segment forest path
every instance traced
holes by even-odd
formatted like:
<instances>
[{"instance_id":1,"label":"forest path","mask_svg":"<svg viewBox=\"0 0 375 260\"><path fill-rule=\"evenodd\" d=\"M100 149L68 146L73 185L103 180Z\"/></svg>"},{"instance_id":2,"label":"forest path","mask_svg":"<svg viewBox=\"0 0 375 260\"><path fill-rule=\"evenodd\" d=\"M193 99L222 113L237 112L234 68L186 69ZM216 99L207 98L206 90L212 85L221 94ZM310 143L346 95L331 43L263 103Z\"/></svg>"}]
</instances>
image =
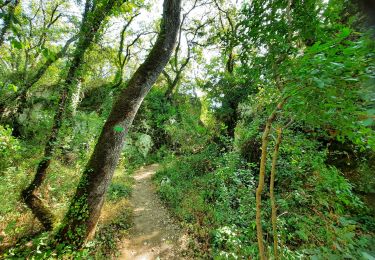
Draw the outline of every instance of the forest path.
<instances>
[{"instance_id":1,"label":"forest path","mask_svg":"<svg viewBox=\"0 0 375 260\"><path fill-rule=\"evenodd\" d=\"M158 164L153 164L139 169L134 174L135 183L130 201L134 208L134 226L130 229L128 237L123 241L120 249L121 253L119 259L129 260L138 259L146 260L161 259L188 259L182 255L185 251L187 242L187 237L178 225L173 220L170 214L161 201L156 193L156 190L151 178L158 168Z\"/></svg>"}]
</instances>

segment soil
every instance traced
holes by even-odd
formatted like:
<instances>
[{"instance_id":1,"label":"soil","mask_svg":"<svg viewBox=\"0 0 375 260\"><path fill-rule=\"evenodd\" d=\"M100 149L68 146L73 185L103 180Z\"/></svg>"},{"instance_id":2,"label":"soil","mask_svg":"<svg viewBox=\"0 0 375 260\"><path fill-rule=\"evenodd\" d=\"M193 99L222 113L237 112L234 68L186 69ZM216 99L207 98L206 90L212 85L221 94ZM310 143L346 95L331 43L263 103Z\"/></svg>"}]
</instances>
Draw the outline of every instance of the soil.
<instances>
[{"instance_id":1,"label":"soil","mask_svg":"<svg viewBox=\"0 0 375 260\"><path fill-rule=\"evenodd\" d=\"M130 201L134 209L134 225L129 231L129 235L122 243L121 253L119 259L131 260L136 259L148 260L155 259L192 259L187 256L187 235L175 221L161 201L156 193L156 189L151 179L152 175L157 171L158 165L154 164L149 166L143 167L134 173L135 183Z\"/></svg>"}]
</instances>

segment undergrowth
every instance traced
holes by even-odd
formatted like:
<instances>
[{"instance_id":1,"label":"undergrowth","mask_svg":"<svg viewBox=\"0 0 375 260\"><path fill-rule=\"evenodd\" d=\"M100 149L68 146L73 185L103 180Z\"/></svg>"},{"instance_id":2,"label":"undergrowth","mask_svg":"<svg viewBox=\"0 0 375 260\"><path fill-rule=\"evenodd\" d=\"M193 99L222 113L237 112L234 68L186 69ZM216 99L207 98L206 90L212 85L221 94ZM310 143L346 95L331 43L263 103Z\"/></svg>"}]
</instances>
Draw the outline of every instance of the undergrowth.
<instances>
[{"instance_id":1,"label":"undergrowth","mask_svg":"<svg viewBox=\"0 0 375 260\"><path fill-rule=\"evenodd\" d=\"M69 245L56 244L53 237L56 230L49 232L44 232L40 224L22 202L19 195L22 189L30 182L35 166L38 161L40 151L27 144L12 137L9 129L0 127L0 149L2 158L0 172L1 179L0 190L3 197L0 209L0 259L106 259L118 255L118 243L124 237L132 222L131 208L128 202L132 187L131 169L127 169L125 174L124 160L122 159L107 193L100 220L95 237L81 249L77 249ZM53 210L58 220L61 221L74 191L73 187L77 185L82 167L81 161L75 157L73 162L64 160L68 154L58 151L52 163L50 172L45 183L40 189L40 196ZM16 153L10 153L13 149Z\"/></svg>"},{"instance_id":2,"label":"undergrowth","mask_svg":"<svg viewBox=\"0 0 375 260\"><path fill-rule=\"evenodd\" d=\"M282 259L299 259L303 258L320 259L371 259L371 255L375 250L375 241L374 237L375 223L372 213L354 192L351 184L337 168L325 164L327 151L321 148L318 142L289 131L285 137L280 153L276 183L276 197L278 208L278 229ZM237 149L221 152L216 145L212 144L199 152L177 157L171 156L164 161L161 170L155 175L159 195L194 236L199 247L200 257L212 257L216 259L245 259L257 257L258 252L256 236L255 210L255 194L258 172L257 164L246 161ZM272 232L270 217L269 193L267 189L263 198L263 227L267 244L272 246ZM272 249L268 246L268 255L272 255Z\"/></svg>"}]
</instances>

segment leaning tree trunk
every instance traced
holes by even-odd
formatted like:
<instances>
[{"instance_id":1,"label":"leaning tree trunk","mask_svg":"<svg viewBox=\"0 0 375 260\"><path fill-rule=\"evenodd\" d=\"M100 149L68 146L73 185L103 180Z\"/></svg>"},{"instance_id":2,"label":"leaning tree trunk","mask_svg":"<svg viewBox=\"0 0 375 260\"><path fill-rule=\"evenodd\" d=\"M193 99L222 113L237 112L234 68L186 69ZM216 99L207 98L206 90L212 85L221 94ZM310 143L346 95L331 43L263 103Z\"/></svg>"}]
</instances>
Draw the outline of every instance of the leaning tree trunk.
<instances>
[{"instance_id":1,"label":"leaning tree trunk","mask_svg":"<svg viewBox=\"0 0 375 260\"><path fill-rule=\"evenodd\" d=\"M110 114L103 128L93 153L84 171L62 226L57 235L57 241L64 242L81 246L89 239L93 237L97 223L99 218L105 195L118 162L125 138L127 134L140 105L161 72L167 63L173 50L176 40L180 18L180 8L181 0L164 0L163 11L163 18L160 32L154 46L145 61L136 71L128 83L126 88L122 90L113 106Z\"/></svg>"},{"instance_id":2,"label":"leaning tree trunk","mask_svg":"<svg viewBox=\"0 0 375 260\"><path fill-rule=\"evenodd\" d=\"M33 180L29 186L21 192L21 196L26 205L31 209L33 213L47 230L52 229L54 220L52 212L49 209L37 195L37 191L47 176L47 170L50 164L56 145L56 143L63 119L69 98L69 94L76 84L77 86L80 69L86 51L93 41L103 21L115 5L123 1L109 0L105 4L94 10L91 9L92 4L91 0L87 0L85 12L80 30L78 42L73 55L65 81L61 88L60 98L58 105L58 109L54 117L53 123L50 135L47 141L44 151L43 159L39 162L36 173Z\"/></svg>"}]
</instances>

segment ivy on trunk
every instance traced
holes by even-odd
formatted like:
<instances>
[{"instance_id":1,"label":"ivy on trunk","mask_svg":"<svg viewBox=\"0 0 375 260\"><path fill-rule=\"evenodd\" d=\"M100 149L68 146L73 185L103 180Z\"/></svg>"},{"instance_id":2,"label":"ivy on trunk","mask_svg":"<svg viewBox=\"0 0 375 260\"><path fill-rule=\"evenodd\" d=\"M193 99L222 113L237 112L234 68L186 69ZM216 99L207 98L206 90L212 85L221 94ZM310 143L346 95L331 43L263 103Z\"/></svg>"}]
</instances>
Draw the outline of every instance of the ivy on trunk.
<instances>
[{"instance_id":1,"label":"ivy on trunk","mask_svg":"<svg viewBox=\"0 0 375 260\"><path fill-rule=\"evenodd\" d=\"M103 204L105 195L118 162L125 138L132 124L134 118L143 100L155 82L169 60L175 44L180 22L180 8L181 0L165 0L163 7L163 17L159 34L155 44L144 62L133 75L126 86L119 95L103 128L93 153L83 173L76 191L62 225L57 235L57 241L66 242L80 246L93 237Z\"/></svg>"}]
</instances>

